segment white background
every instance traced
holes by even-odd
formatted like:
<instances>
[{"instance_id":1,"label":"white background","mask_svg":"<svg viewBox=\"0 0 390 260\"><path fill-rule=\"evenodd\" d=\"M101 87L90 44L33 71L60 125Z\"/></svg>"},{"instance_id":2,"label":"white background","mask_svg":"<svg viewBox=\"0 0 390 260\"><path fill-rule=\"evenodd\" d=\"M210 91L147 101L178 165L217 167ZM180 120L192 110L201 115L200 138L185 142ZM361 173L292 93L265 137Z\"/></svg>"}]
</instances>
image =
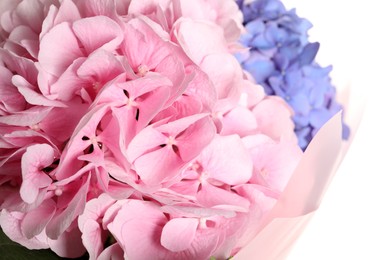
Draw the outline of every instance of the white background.
<instances>
[{"instance_id":1,"label":"white background","mask_svg":"<svg viewBox=\"0 0 390 260\"><path fill-rule=\"evenodd\" d=\"M289 7L295 7L299 15L310 20L314 26L310 31L310 39L321 43L318 59L322 65L334 64L333 81L339 87L350 85L355 99L368 98L362 120L349 151L327 192L319 209L303 234L297 242L287 260L373 259L377 260L390 259L390 68L390 18L390 9L388 0L281 0ZM348 111L351 117L355 111Z\"/></svg>"}]
</instances>

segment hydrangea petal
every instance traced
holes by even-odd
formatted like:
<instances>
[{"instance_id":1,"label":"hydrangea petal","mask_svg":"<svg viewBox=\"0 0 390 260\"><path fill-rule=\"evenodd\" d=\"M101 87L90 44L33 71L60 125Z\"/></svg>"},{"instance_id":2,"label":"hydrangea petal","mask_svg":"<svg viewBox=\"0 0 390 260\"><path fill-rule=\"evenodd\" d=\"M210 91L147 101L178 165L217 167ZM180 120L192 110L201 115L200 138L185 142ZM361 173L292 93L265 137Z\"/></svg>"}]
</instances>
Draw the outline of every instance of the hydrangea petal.
<instances>
[{"instance_id":1,"label":"hydrangea petal","mask_svg":"<svg viewBox=\"0 0 390 260\"><path fill-rule=\"evenodd\" d=\"M30 239L40 234L44 229L55 213L56 209L56 206L53 200L45 200L39 207L28 212L21 222L21 229L26 238Z\"/></svg>"},{"instance_id":2,"label":"hydrangea petal","mask_svg":"<svg viewBox=\"0 0 390 260\"><path fill-rule=\"evenodd\" d=\"M21 226L20 222L23 217L23 214L19 212L8 212L7 210L3 209L0 214L0 221L1 227L3 231L11 240L15 241L29 249L44 249L49 248L48 242L46 240L39 236L31 239L27 239L23 234L21 230Z\"/></svg>"},{"instance_id":3,"label":"hydrangea petal","mask_svg":"<svg viewBox=\"0 0 390 260\"><path fill-rule=\"evenodd\" d=\"M202 164L204 171L208 172L210 178L215 179L230 185L236 185L246 183L251 178L253 165L251 157L238 135L230 135L228 136L217 136L210 145L206 147L197 160Z\"/></svg>"},{"instance_id":4,"label":"hydrangea petal","mask_svg":"<svg viewBox=\"0 0 390 260\"><path fill-rule=\"evenodd\" d=\"M53 149L50 145L44 144L37 144L31 146L27 148L26 152L22 158L22 169L23 181L20 190L20 194L23 200L29 203L33 203L36 199L38 195L40 189L46 187L52 183L52 179L42 171L43 168L49 166L53 162L55 154Z\"/></svg>"},{"instance_id":5,"label":"hydrangea petal","mask_svg":"<svg viewBox=\"0 0 390 260\"><path fill-rule=\"evenodd\" d=\"M163 248L160 244L160 236L163 224L165 224L167 220L163 213L159 210L157 206L149 202L131 200L121 208L112 223L108 224L108 228L125 251L125 253L129 259L154 259L158 254L164 259L164 252L161 252Z\"/></svg>"},{"instance_id":6,"label":"hydrangea petal","mask_svg":"<svg viewBox=\"0 0 390 260\"><path fill-rule=\"evenodd\" d=\"M177 252L182 251L189 248L195 237L196 231L200 220L193 218L175 218L168 221L165 225L162 230L161 239L161 245L173 252Z\"/></svg>"},{"instance_id":7,"label":"hydrangea petal","mask_svg":"<svg viewBox=\"0 0 390 260\"><path fill-rule=\"evenodd\" d=\"M83 45L87 53L91 53L95 50L102 48L108 51L114 51L119 45L123 39L123 32L119 25L111 19L107 17L103 16L96 16L79 20L73 23L72 29L77 37Z\"/></svg>"},{"instance_id":8,"label":"hydrangea petal","mask_svg":"<svg viewBox=\"0 0 390 260\"><path fill-rule=\"evenodd\" d=\"M104 250L99 256L97 259L98 260L104 260L108 259L113 260L122 260L124 257L124 253L122 247L117 243L116 243L112 245L104 249Z\"/></svg>"},{"instance_id":9,"label":"hydrangea petal","mask_svg":"<svg viewBox=\"0 0 390 260\"><path fill-rule=\"evenodd\" d=\"M79 189L73 198L69 203L67 207L60 213L55 215L48 225L47 224L46 232L49 238L54 239L58 239L71 224L76 218L78 216L84 211L89 184L90 179L90 175L88 175L88 179L85 182Z\"/></svg>"},{"instance_id":10,"label":"hydrangea petal","mask_svg":"<svg viewBox=\"0 0 390 260\"><path fill-rule=\"evenodd\" d=\"M60 76L73 61L79 57L81 57L84 55L79 47L78 40L74 34L69 23L62 23L52 28L47 34L42 37L40 44L40 50L38 58L40 65L44 71L55 76Z\"/></svg>"},{"instance_id":11,"label":"hydrangea petal","mask_svg":"<svg viewBox=\"0 0 390 260\"><path fill-rule=\"evenodd\" d=\"M82 243L80 230L76 227L74 228L69 229L71 230L67 230L61 234L58 239L54 240L49 239L49 241L50 249L54 251L58 256L68 258L76 258L80 257L85 253L85 249Z\"/></svg>"},{"instance_id":12,"label":"hydrangea petal","mask_svg":"<svg viewBox=\"0 0 390 260\"><path fill-rule=\"evenodd\" d=\"M95 221L91 219L89 219L84 223L81 238L83 242L83 244L88 252L90 259L96 259L99 254L103 251L103 244L101 235L102 231L100 225Z\"/></svg>"}]
</instances>

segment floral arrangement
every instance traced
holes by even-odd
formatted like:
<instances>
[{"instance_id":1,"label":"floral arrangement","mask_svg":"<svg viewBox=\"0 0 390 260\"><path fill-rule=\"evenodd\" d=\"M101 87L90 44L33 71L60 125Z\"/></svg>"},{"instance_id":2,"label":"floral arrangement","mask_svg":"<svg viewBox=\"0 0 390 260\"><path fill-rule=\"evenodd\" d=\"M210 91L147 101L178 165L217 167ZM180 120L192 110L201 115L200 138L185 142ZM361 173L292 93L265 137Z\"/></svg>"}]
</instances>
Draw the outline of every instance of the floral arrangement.
<instances>
[{"instance_id":1,"label":"floral arrangement","mask_svg":"<svg viewBox=\"0 0 390 260\"><path fill-rule=\"evenodd\" d=\"M246 36L242 33L258 26L251 27L249 7L227 0L147 0L7 0L0 3L0 134L0 224L3 231L10 239L29 249L52 249L59 257L76 258L86 254L92 259L223 259L234 256L249 244L263 228L264 221L278 203L304 154L299 145L307 146L307 135L313 136L320 126L292 109L300 108L308 112L302 91L288 103L278 96L288 97L276 91L308 75L309 79L301 84L305 91L320 81L320 94L327 97L316 98L313 90L309 95L320 107L324 102L332 104L317 113L333 113L337 104L333 103L334 91L327 82L327 70L312 63L318 45L305 43L302 35L290 37L302 39L297 49L270 48L270 52L288 73L274 75L275 67L265 69L262 75L252 70L251 58L244 59ZM249 70L261 85L255 83L245 70ZM297 56L299 65L296 69L291 63ZM324 116L316 121L326 122Z\"/></svg>"},{"instance_id":2,"label":"floral arrangement","mask_svg":"<svg viewBox=\"0 0 390 260\"><path fill-rule=\"evenodd\" d=\"M336 91L329 76L332 66L322 67L314 60L319 48L319 43L309 43L308 38L308 29L312 26L309 21L298 16L294 10L287 10L281 0L261 0L249 1L239 0L238 4L243 13L246 33L242 35L240 42L251 50L241 53L237 56L245 70L249 72L256 82L263 86L266 94L280 96L287 102L294 111L293 119L295 126L295 132L298 138L300 147L305 149L318 131L329 119L343 108L336 100ZM349 135L349 127L343 124L343 138L347 139Z\"/></svg>"}]
</instances>

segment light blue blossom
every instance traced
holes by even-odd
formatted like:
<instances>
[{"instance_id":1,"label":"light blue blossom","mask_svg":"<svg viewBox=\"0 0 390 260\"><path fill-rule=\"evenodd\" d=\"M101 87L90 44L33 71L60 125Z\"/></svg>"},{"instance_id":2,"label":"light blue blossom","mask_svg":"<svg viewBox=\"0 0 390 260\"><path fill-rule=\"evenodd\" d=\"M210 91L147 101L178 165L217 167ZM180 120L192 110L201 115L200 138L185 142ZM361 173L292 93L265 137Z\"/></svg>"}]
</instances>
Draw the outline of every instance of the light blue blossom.
<instances>
[{"instance_id":1,"label":"light blue blossom","mask_svg":"<svg viewBox=\"0 0 390 260\"><path fill-rule=\"evenodd\" d=\"M308 42L308 31L312 26L310 22L298 16L294 10L287 10L280 0L256 0L248 4L244 4L243 0L237 1L243 13L246 32L241 38L242 45L250 48L249 52L242 54L237 54L237 58L244 69L248 71L258 83L264 87L267 94L280 96L286 100L296 113L293 118L295 125L295 129L301 148L305 149L318 130L336 113L342 109L341 105L336 102L335 97L336 91L329 76L332 67L322 67L316 63L315 59L320 44ZM343 137L347 138L349 134L348 126L344 126Z\"/></svg>"}]
</instances>

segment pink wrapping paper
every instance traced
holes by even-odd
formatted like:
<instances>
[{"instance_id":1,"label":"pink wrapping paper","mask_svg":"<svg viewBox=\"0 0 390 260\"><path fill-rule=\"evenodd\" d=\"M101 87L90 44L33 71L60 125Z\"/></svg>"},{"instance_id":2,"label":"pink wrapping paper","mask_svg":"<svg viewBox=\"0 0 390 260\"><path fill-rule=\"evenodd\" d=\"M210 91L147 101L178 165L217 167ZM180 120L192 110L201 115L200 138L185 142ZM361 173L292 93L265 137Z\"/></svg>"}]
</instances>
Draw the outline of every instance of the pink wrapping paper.
<instances>
[{"instance_id":1,"label":"pink wrapping paper","mask_svg":"<svg viewBox=\"0 0 390 260\"><path fill-rule=\"evenodd\" d=\"M340 100L346 109L346 113L344 113L344 118L351 130L351 134L347 142L341 140L341 134L342 129L341 112L337 114L324 125L317 134L308 147L279 200L273 209L263 221L262 225L262 229L252 241L245 247L240 250L233 258L233 260L279 260L286 259L295 242L303 231L317 210L326 191L331 181L349 148L353 140L361 121L369 97L363 92L364 88L352 88L351 85L359 86L359 82L349 82L351 83L340 91Z\"/></svg>"},{"instance_id":2,"label":"pink wrapping paper","mask_svg":"<svg viewBox=\"0 0 390 260\"><path fill-rule=\"evenodd\" d=\"M261 260L274 260L285 259L291 247L301 233L319 205L322 198L330 182L336 171L343 153L341 151L342 140L341 139L341 113L338 113L322 127L307 149L280 199L277 203L274 208L264 220L262 224L263 229L250 243L236 254L233 258L235 260L248 260L252 259Z\"/></svg>"}]
</instances>

